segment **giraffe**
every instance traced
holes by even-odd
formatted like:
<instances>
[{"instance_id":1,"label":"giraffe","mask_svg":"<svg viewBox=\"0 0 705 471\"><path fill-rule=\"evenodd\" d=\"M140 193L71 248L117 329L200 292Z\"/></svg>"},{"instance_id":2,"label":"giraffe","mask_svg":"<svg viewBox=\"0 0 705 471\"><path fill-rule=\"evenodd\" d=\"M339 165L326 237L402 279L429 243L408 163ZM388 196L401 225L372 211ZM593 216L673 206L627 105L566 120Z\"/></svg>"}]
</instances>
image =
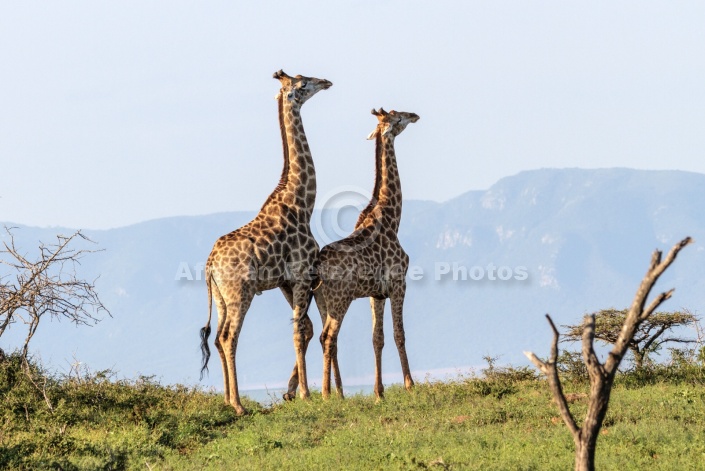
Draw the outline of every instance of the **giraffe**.
<instances>
[{"instance_id":1,"label":"giraffe","mask_svg":"<svg viewBox=\"0 0 705 471\"><path fill-rule=\"evenodd\" d=\"M381 109L371 113L378 118L378 126L367 138L376 140L376 168L375 185L371 201L359 216L353 233L344 239L325 246L321 252L318 274L322 283L314 289L314 296L320 312L325 319L320 339L324 352L322 390L323 397L328 398L330 394L330 375L332 366L335 377L337 393L342 399L343 393L337 358L337 340L343 319L352 301L357 298L369 297L373 316L373 344L375 356L375 381L374 392L379 401L384 395L381 373L381 356L384 343L383 320L385 299L389 298L391 302L394 337L400 358L406 390L412 389L413 384L407 358L403 325L403 305L406 289L405 276L408 268L409 260L397 237L402 210L402 194L393 141L409 124L417 121L420 117L413 113L392 111L388 113Z\"/></svg>"},{"instance_id":2,"label":"giraffe","mask_svg":"<svg viewBox=\"0 0 705 471\"><path fill-rule=\"evenodd\" d=\"M326 80L298 75L293 78L280 70L273 75L281 82L281 89L277 95L279 119L283 146L284 164L280 180L254 219L244 226L219 238L215 243L206 263L205 271L209 309L208 322L201 330L202 365L201 377L206 370L210 354L208 343L213 298L217 307L218 317L215 345L220 356L223 370L225 402L235 408L238 416L246 413L239 396L236 369L236 354L238 339L245 316L254 296L265 290L280 288L293 310L294 344L298 377L301 381L300 396L306 399L309 395L306 376L305 354L306 346L313 335L313 328L307 312L311 296L311 276L317 264L319 248L310 230L310 222L316 195L315 169L301 119L300 111L303 104L320 90L326 90L333 84Z\"/></svg>"}]
</instances>

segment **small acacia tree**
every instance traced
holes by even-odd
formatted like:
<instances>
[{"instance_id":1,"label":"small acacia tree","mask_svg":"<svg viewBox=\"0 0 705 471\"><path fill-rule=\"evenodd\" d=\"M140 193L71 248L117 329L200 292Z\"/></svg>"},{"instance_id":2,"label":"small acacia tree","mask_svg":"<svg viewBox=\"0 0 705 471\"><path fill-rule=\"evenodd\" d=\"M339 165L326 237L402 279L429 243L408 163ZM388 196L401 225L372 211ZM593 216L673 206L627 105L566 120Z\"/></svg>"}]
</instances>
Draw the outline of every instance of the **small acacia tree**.
<instances>
[{"instance_id":1,"label":"small acacia tree","mask_svg":"<svg viewBox=\"0 0 705 471\"><path fill-rule=\"evenodd\" d=\"M638 325L633 337L627 341L627 347L634 357L634 365L637 369L641 369L649 354L655 351L662 345L666 343L696 343L697 339L686 339L678 336L664 335L673 328L696 324L698 319L695 315L686 310L671 312L655 312ZM595 318L595 338L607 344L614 344L618 341L629 310L605 309L593 314ZM572 341L577 341L582 339L584 325L566 325L568 331L565 335L565 340Z\"/></svg>"},{"instance_id":2,"label":"small acacia tree","mask_svg":"<svg viewBox=\"0 0 705 471\"><path fill-rule=\"evenodd\" d=\"M559 379L557 366L559 333L549 315L546 316L554 335L549 360L543 361L530 351L525 354L547 378L551 392L559 408L561 416L573 436L575 447L575 471L593 471L597 439L607 411L612 386L619 364L629 348L629 343L634 337L642 323L650 317L661 303L672 296L673 289L659 294L647 307L646 302L651 290L660 276L672 263L680 251L691 242L689 236L674 246L663 261L661 251L654 252L648 269L627 312L622 326L612 348L604 364L600 363L594 350L595 328L595 315L585 316L582 333L582 355L588 371L590 383L590 390L586 415L582 427L578 426L570 410Z\"/></svg>"},{"instance_id":3,"label":"small acacia tree","mask_svg":"<svg viewBox=\"0 0 705 471\"><path fill-rule=\"evenodd\" d=\"M12 229L5 227L6 239L0 247L0 337L14 324L19 322L27 326L27 333L21 351L22 357L26 360L30 342L36 332L41 320L47 316L59 319L66 319L78 325L89 325L99 322L101 313L110 314L99 298L93 282L86 281L77 277L76 268L83 256L96 251L85 249L76 249L71 246L76 239L91 241L79 231L70 236L57 235L57 243L46 245L40 242L38 254L32 258L16 246Z\"/></svg>"}]
</instances>

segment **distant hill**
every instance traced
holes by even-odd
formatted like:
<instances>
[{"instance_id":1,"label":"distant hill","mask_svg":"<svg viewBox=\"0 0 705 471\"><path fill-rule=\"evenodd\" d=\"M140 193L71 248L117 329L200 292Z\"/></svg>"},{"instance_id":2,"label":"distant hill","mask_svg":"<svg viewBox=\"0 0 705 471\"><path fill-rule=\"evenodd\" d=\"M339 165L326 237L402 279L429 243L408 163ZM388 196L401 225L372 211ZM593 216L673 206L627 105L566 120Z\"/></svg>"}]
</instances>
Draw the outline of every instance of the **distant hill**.
<instances>
[{"instance_id":1,"label":"distant hill","mask_svg":"<svg viewBox=\"0 0 705 471\"><path fill-rule=\"evenodd\" d=\"M688 234L697 242L686 249L656 288L676 288L675 296L662 307L669 310L685 307L700 312L705 300L705 175L676 171L644 171L625 169L540 169L504 178L486 191L471 191L444 203L405 201L400 238L420 279L409 280L404 314L410 365L421 379L427 370L439 374L482 364L483 355L500 356L500 362L525 363L521 351L547 352L551 335L543 316L547 311L561 324L579 322L584 313L607 307L625 307L631 300L655 247L665 250ZM76 328L66 323L41 325L33 346L47 363L66 369L74 356L94 369L113 367L123 376L154 375L167 383L196 383L200 358L198 332L207 319L206 291L201 268L216 238L248 222L256 212L235 212L201 216L165 218L105 231L83 231L105 250L87 257L80 268L84 277L100 276L97 283L100 294L114 316L91 328ZM286 382L294 362L289 308L279 291L269 291L255 299L245 321L238 353L238 372L243 388L271 387ZM357 300L347 315L339 343L341 368L346 385L369 383L374 370L369 301ZM64 228L17 227L17 245L32 251L39 240L50 242L54 234L73 232ZM357 215L348 210L338 215L327 212L315 214L318 241L324 240L337 216L342 227L350 229ZM400 369L390 325L387 321L384 367L391 380ZM308 354L310 381L320 385L321 353L317 339L313 341ZM211 373L205 383L222 388L218 355L211 358ZM317 337L322 327L315 307L311 313ZM9 348L12 338L2 338L2 348Z\"/></svg>"}]
</instances>

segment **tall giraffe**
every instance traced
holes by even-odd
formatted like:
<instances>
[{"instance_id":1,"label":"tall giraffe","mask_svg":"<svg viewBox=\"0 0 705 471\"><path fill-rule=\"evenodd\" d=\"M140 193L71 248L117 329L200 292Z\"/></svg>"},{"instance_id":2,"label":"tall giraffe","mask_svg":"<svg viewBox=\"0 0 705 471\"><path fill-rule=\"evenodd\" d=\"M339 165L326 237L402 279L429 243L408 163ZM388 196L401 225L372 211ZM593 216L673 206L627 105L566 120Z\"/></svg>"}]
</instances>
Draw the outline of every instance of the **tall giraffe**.
<instances>
[{"instance_id":1,"label":"tall giraffe","mask_svg":"<svg viewBox=\"0 0 705 471\"><path fill-rule=\"evenodd\" d=\"M328 245L321 250L318 274L322 282L313 292L322 317L326 318L320 339L324 353L322 392L324 399L330 395L330 373L333 366L338 396L343 397L343 392L337 358L337 340L343 319L352 301L357 298L370 297L373 319L373 344L375 356L375 381L374 392L378 399L382 399L384 390L381 374L381 356L384 343L383 320L385 299L390 297L395 341L399 354L406 388L411 389L413 382L410 373L405 346L405 337L403 325L403 304L406 288L405 277L410 259L401 246L397 236L402 210L402 195L393 141L409 124L417 121L420 117L413 113L392 111L388 113L382 109L372 112L378 119L378 126L367 138L376 140L376 170L375 185L371 201L359 216L354 232L346 238Z\"/></svg>"},{"instance_id":2,"label":"tall giraffe","mask_svg":"<svg viewBox=\"0 0 705 471\"><path fill-rule=\"evenodd\" d=\"M310 297L311 276L317 264L319 248L310 230L310 221L315 201L316 185L314 165L302 123L300 112L302 105L320 90L326 90L333 84L327 80L301 76L291 77L280 70L273 75L283 85L277 95L280 126L283 144L284 164L279 184L269 196L256 217L246 225L217 239L207 260L205 269L209 307L208 323L201 330L201 345L203 356L201 375L206 371L210 353L208 342L213 297L217 306L218 320L215 345L220 355L224 375L225 402L233 406L239 415L246 413L241 403L239 395L235 360L238 340L245 316L254 296L265 290L280 288L293 310L294 342L297 372L301 382L301 398L309 397L306 374L305 355L306 346L313 334L312 324L307 314Z\"/></svg>"}]
</instances>

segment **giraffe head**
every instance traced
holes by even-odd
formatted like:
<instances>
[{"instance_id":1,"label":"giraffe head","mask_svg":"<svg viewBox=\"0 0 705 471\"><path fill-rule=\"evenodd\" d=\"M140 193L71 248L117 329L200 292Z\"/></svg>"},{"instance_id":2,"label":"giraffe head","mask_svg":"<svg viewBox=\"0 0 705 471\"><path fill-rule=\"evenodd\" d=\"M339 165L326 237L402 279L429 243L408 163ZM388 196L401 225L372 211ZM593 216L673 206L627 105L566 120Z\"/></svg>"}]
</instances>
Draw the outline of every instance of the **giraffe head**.
<instances>
[{"instance_id":1,"label":"giraffe head","mask_svg":"<svg viewBox=\"0 0 705 471\"><path fill-rule=\"evenodd\" d=\"M368 139L374 139L378 134L387 137L395 137L401 133L409 123L415 123L419 118L418 114L407 112L400 112L393 110L387 113L382 107L378 110L372 109L371 113L378 118L378 124L376 128L368 137Z\"/></svg>"},{"instance_id":2,"label":"giraffe head","mask_svg":"<svg viewBox=\"0 0 705 471\"><path fill-rule=\"evenodd\" d=\"M319 91L327 89L331 87L332 83L328 80L298 75L293 78L281 70L274 73L273 78L280 80L282 87L276 98L282 97L286 100L290 101L299 106L300 106Z\"/></svg>"}]
</instances>

